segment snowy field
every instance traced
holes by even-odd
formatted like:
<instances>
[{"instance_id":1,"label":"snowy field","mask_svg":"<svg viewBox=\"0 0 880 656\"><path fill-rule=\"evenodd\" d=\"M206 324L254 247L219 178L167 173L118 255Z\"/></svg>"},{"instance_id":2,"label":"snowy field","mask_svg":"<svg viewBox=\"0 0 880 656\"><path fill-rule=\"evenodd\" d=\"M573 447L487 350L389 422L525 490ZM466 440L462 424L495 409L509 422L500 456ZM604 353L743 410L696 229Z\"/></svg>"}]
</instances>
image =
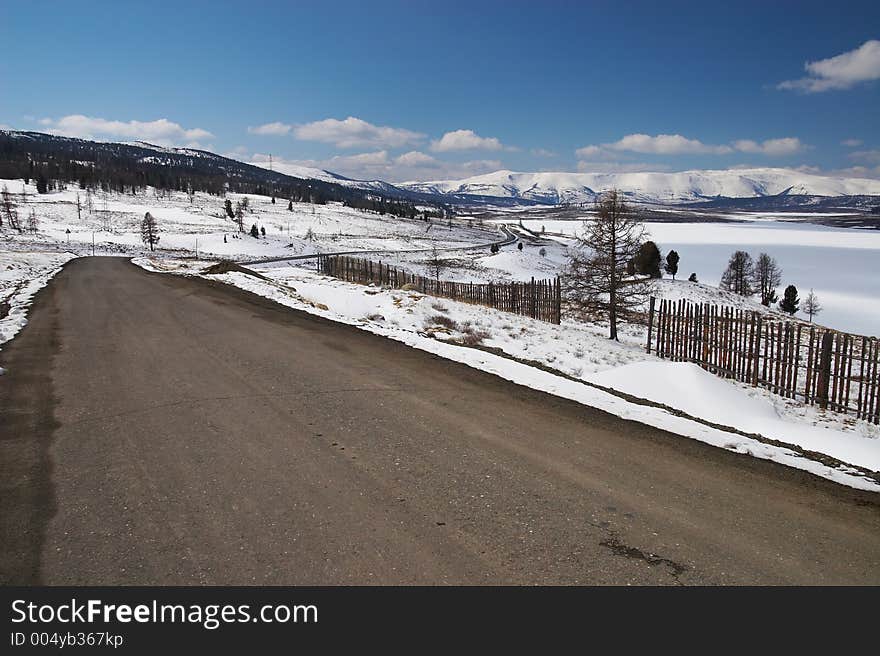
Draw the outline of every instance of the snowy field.
<instances>
[{"instance_id":1,"label":"snowy field","mask_svg":"<svg viewBox=\"0 0 880 656\"><path fill-rule=\"evenodd\" d=\"M321 205L295 203L289 212L287 200L279 198L273 205L269 196L247 195L250 206L243 219L245 231L255 224L267 234L259 239L239 233L237 227L224 211L224 198L196 192L192 200L183 192L157 193L151 189L137 195L96 192L90 196L73 184L64 191L38 195L34 185L24 185L21 180L0 180L0 189L6 187L11 194L23 226L31 210L36 213L39 226L37 235L19 235L7 229L0 231L0 251L39 246L69 248L75 252L90 253L94 241L96 254L124 252L141 255L145 250L140 234L140 224L146 212L150 212L158 222L160 234L159 251L167 254L219 256L239 260L285 257L325 252L352 250L412 250L461 248L498 240L504 237L494 224L482 227L472 221L459 221L450 226L442 220L406 219L348 208L336 203ZM226 194L233 206L243 197L239 194ZM77 195L82 209L77 211Z\"/></svg>"},{"instance_id":2,"label":"snowy field","mask_svg":"<svg viewBox=\"0 0 880 656\"><path fill-rule=\"evenodd\" d=\"M256 267L270 282L239 272L207 276L270 298L284 305L347 323L517 382L720 447L793 466L854 487L880 491L880 474L866 474L880 471L880 428L776 397L761 389L722 380L691 364L662 361L644 353L641 328L625 327L620 344L606 340L603 327L565 321L558 326L494 310L405 291L346 283L301 267ZM135 261L148 270L193 275L193 261L178 269L174 261L144 258ZM839 462L819 461L805 451L821 452ZM615 392L633 395L653 403L632 402Z\"/></svg>"},{"instance_id":3,"label":"snowy field","mask_svg":"<svg viewBox=\"0 0 880 656\"><path fill-rule=\"evenodd\" d=\"M780 221L765 213L756 213L747 221L732 223L646 223L648 232L664 254L673 248L680 254L679 277L685 279L694 271L701 282L717 285L730 256L734 250L746 250L755 258L762 251L777 259L783 271L783 282L778 291L780 297L785 286L795 283L802 301L811 287L818 296L825 311L817 318L819 323L839 330L867 335L880 335L880 235L880 231L830 227L793 221ZM570 236L582 232L582 221L540 221L523 220L523 225L539 232L543 225L548 233Z\"/></svg>"}]
</instances>

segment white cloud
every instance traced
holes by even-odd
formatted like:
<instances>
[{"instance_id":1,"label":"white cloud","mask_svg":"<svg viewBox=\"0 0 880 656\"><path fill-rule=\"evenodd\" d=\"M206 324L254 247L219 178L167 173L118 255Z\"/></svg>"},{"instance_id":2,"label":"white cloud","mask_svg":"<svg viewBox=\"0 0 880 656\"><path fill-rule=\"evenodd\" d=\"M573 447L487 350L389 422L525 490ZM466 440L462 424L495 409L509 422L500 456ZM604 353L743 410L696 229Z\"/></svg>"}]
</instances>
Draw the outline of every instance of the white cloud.
<instances>
[{"instance_id":1,"label":"white cloud","mask_svg":"<svg viewBox=\"0 0 880 656\"><path fill-rule=\"evenodd\" d=\"M849 158L859 162L880 164L880 150L876 149L853 152L848 155Z\"/></svg>"},{"instance_id":2,"label":"white cloud","mask_svg":"<svg viewBox=\"0 0 880 656\"><path fill-rule=\"evenodd\" d=\"M781 156L793 154L801 151L805 149L805 145L797 138L791 137L769 139L761 142L757 142L753 140L739 140L734 142L734 147L741 152L763 154L769 156Z\"/></svg>"},{"instance_id":3,"label":"white cloud","mask_svg":"<svg viewBox=\"0 0 880 656\"><path fill-rule=\"evenodd\" d=\"M435 168L441 164L441 162L435 158L429 155L419 151L410 151L399 156L395 159L395 163L402 166L421 167L433 167Z\"/></svg>"},{"instance_id":4,"label":"white cloud","mask_svg":"<svg viewBox=\"0 0 880 656\"><path fill-rule=\"evenodd\" d=\"M577 149L575 152L578 158L590 158L603 157L609 155L602 147L597 145L589 145Z\"/></svg>"},{"instance_id":5,"label":"white cloud","mask_svg":"<svg viewBox=\"0 0 880 656\"><path fill-rule=\"evenodd\" d=\"M812 93L851 88L860 83L880 79L880 40L870 40L855 49L830 58L806 63L805 69L809 75L800 79L784 81L777 85L778 89L796 90Z\"/></svg>"},{"instance_id":6,"label":"white cloud","mask_svg":"<svg viewBox=\"0 0 880 656\"><path fill-rule=\"evenodd\" d=\"M616 159L620 153L630 152L657 155L686 155L703 154L724 155L736 152L758 153L770 156L780 156L799 152L807 147L797 138L789 137L770 139L760 142L752 140L739 140L729 144L712 145L704 143L697 139L691 139L678 134L670 134L650 135L637 133L627 135L615 142L598 145L590 145L580 148L575 151L578 158L583 160Z\"/></svg>"},{"instance_id":7,"label":"white cloud","mask_svg":"<svg viewBox=\"0 0 880 656\"><path fill-rule=\"evenodd\" d=\"M176 123L164 118L146 122L134 120L126 121L111 120L74 114L57 119L47 118L41 119L39 123L48 128L49 133L66 136L90 139L116 139L145 141L162 146L178 146L201 147L199 140L209 138L213 136L210 132L201 128L193 128L187 129Z\"/></svg>"},{"instance_id":8,"label":"white cloud","mask_svg":"<svg viewBox=\"0 0 880 656\"><path fill-rule=\"evenodd\" d=\"M863 140L857 139L852 138L841 141L841 145L848 147L858 147L863 144Z\"/></svg>"},{"instance_id":9,"label":"white cloud","mask_svg":"<svg viewBox=\"0 0 880 656\"><path fill-rule=\"evenodd\" d=\"M232 159L242 159L243 157L247 157L248 150L245 146L239 145L232 149L232 150L221 154L225 157Z\"/></svg>"},{"instance_id":10,"label":"white cloud","mask_svg":"<svg viewBox=\"0 0 880 656\"><path fill-rule=\"evenodd\" d=\"M471 130L466 130L462 129L445 133L440 139L432 142L431 149L436 152L445 152L478 149L496 151L505 148L498 139L493 137L481 137Z\"/></svg>"},{"instance_id":11,"label":"white cloud","mask_svg":"<svg viewBox=\"0 0 880 656\"><path fill-rule=\"evenodd\" d=\"M247 128L248 133L266 136L266 135L281 136L289 134L293 128L291 125L276 121L258 126Z\"/></svg>"},{"instance_id":12,"label":"white cloud","mask_svg":"<svg viewBox=\"0 0 880 656\"><path fill-rule=\"evenodd\" d=\"M405 129L385 126L377 126L355 117L350 117L343 120L330 118L294 127L293 132L295 137L301 140L330 143L340 148L374 147L379 148L395 148L422 141L425 135Z\"/></svg>"},{"instance_id":13,"label":"white cloud","mask_svg":"<svg viewBox=\"0 0 880 656\"><path fill-rule=\"evenodd\" d=\"M857 166L833 170L825 172L826 175L855 178L863 178L880 179L880 165L874 167L857 165Z\"/></svg>"},{"instance_id":14,"label":"white cloud","mask_svg":"<svg viewBox=\"0 0 880 656\"><path fill-rule=\"evenodd\" d=\"M604 146L615 151L628 151L646 154L662 154L666 155L681 154L725 154L731 152L731 148L727 146L719 146L707 145L696 139L690 139L678 134L662 134L654 136L643 134L630 134L615 142Z\"/></svg>"}]
</instances>

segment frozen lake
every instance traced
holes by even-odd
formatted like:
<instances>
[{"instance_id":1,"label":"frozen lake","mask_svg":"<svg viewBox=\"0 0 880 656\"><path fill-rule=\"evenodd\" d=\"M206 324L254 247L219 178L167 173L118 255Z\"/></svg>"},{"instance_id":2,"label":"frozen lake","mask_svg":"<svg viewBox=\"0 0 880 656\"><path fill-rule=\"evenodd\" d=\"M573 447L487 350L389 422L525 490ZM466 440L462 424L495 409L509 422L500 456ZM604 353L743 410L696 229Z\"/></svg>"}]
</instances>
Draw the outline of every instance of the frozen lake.
<instances>
[{"instance_id":1,"label":"frozen lake","mask_svg":"<svg viewBox=\"0 0 880 656\"><path fill-rule=\"evenodd\" d=\"M781 298L785 285L794 284L802 301L811 287L817 294L824 309L817 322L837 329L866 335L880 335L880 231L828 227L805 223L770 220L758 220L738 223L645 223L650 236L659 246L664 256L672 248L680 254L679 277L685 278L694 271L701 282L717 285L731 253L736 250L746 250L755 259L760 252L766 252L777 260L783 271L783 282L777 292ZM522 222L532 230L540 231L542 224L547 231L572 235L583 229L580 221L527 221Z\"/></svg>"}]
</instances>

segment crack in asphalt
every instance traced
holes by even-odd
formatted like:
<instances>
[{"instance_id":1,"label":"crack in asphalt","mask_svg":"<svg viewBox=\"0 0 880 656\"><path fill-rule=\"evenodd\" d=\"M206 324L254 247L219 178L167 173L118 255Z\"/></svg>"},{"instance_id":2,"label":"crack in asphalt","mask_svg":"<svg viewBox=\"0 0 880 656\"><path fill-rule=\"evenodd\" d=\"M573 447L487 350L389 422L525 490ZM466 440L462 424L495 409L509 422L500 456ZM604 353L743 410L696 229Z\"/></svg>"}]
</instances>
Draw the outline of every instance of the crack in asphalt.
<instances>
[{"instance_id":1,"label":"crack in asphalt","mask_svg":"<svg viewBox=\"0 0 880 656\"><path fill-rule=\"evenodd\" d=\"M656 566L661 565L669 567L671 571L671 575L680 586L682 584L678 577L686 571L688 567L670 559L658 555L651 552L646 552L640 549L626 544L620 541L618 537L612 533L610 537L599 542L600 545L610 550L616 555L636 560L641 560L652 566Z\"/></svg>"}]
</instances>

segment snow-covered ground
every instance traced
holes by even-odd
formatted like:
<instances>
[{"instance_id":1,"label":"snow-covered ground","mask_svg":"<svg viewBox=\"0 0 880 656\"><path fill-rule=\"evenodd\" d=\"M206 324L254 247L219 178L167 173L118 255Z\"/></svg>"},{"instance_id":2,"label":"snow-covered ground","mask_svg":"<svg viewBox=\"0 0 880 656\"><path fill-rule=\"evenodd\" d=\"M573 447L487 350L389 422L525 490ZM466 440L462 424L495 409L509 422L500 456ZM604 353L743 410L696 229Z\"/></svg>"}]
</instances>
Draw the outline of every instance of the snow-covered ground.
<instances>
[{"instance_id":1,"label":"snow-covered ground","mask_svg":"<svg viewBox=\"0 0 880 656\"><path fill-rule=\"evenodd\" d=\"M880 470L880 431L877 427L778 398L764 390L722 380L691 364L665 362L644 353L641 328L627 326L619 344L606 339L602 327L566 321L558 326L486 308L426 296L413 292L358 285L327 277L306 268L269 266L256 268L272 280L266 281L239 271L209 276L264 296L285 305L356 326L523 384L727 449L783 463L855 487L880 491L880 475L864 475ZM135 261L146 269L194 276L192 260L177 270L173 261L154 261L147 258ZM807 455L808 450L831 456L838 464ZM614 392L623 392L654 403L634 402Z\"/></svg>"},{"instance_id":2,"label":"snow-covered ground","mask_svg":"<svg viewBox=\"0 0 880 656\"><path fill-rule=\"evenodd\" d=\"M24 185L21 180L0 180L0 189L5 187L11 193L23 225L32 209L36 212L39 228L37 235L18 235L6 229L0 232L0 250L23 248L63 246L77 252L90 253L94 239L96 254L125 252L142 255L145 250L140 234L140 224L146 212L150 212L159 223L159 252L173 255L196 254L241 260L349 250L401 250L461 248L497 240L504 237L494 224L482 227L475 221L456 221L451 225L441 220L406 219L348 208L336 203L321 205L294 203L290 212L286 200L279 197L274 205L268 196L247 195L250 207L244 218L245 230L255 225L266 230L266 236L258 239L240 233L224 211L224 198L196 192L192 200L183 192L158 194L152 189L136 195L98 192L90 195L73 184L61 192L38 195L34 185ZM227 194L234 206L243 195ZM82 209L77 211L77 195Z\"/></svg>"},{"instance_id":3,"label":"snow-covered ground","mask_svg":"<svg viewBox=\"0 0 880 656\"><path fill-rule=\"evenodd\" d=\"M43 251L31 252L24 251L14 252L0 252L0 346L14 337L27 322L27 310L34 296L60 268L63 264L75 256L68 252L47 252Z\"/></svg>"}]
</instances>

